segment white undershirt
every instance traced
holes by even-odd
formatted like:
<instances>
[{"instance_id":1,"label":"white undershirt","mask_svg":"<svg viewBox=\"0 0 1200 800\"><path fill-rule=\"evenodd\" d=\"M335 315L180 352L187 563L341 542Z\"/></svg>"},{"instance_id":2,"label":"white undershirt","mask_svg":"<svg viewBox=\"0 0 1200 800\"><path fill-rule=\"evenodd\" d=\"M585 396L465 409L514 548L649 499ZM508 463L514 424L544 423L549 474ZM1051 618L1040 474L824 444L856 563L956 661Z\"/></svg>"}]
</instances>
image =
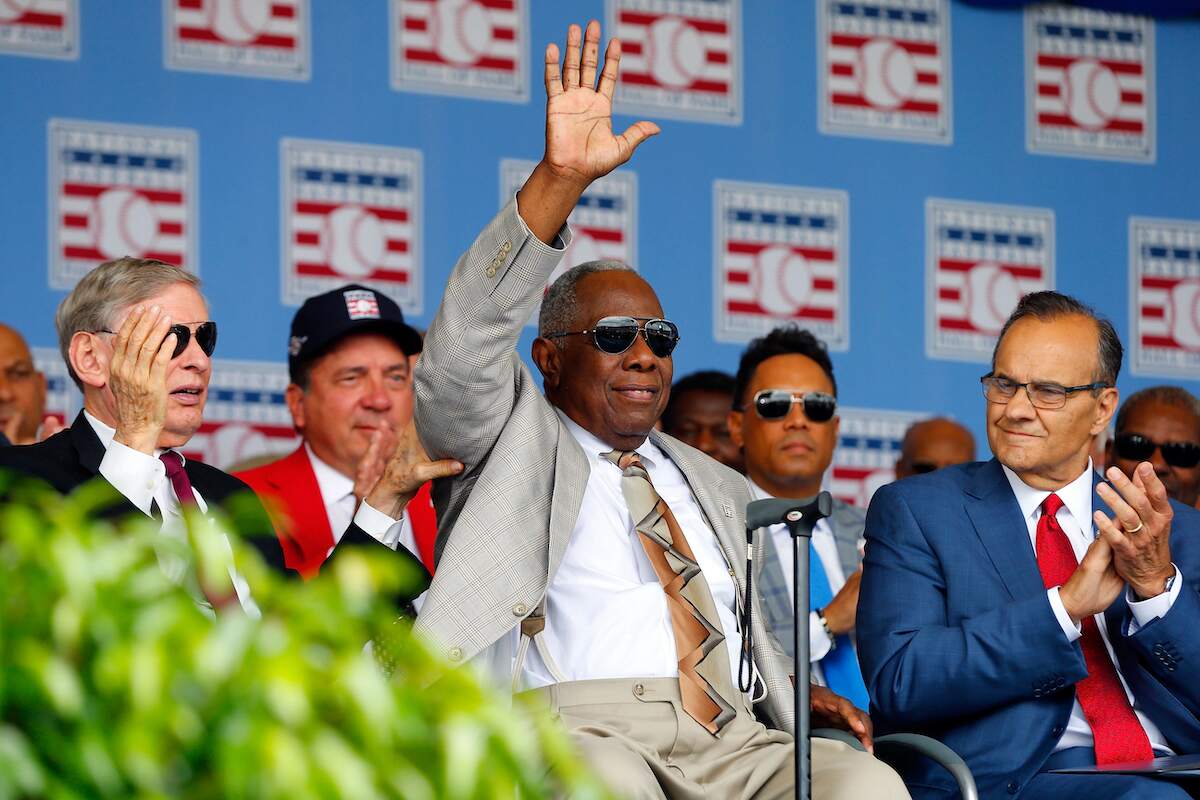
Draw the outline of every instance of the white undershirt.
<instances>
[{"instance_id":1,"label":"white undershirt","mask_svg":"<svg viewBox=\"0 0 1200 800\"><path fill-rule=\"evenodd\" d=\"M153 455L142 453L114 440L115 430L85 410L84 415L105 449L99 469L101 476L145 515L152 516L153 505L157 505L162 515L161 533L174 537L186 537L179 501L170 482L166 477L166 469L159 457L165 451L156 448ZM244 578L231 566L228 572L240 604L250 616L259 617L261 613L250 593L250 589ZM160 557L160 565L173 582L182 584L187 573L188 564ZM193 485L192 490L198 507L206 516L208 509L199 489ZM203 598L197 598L202 606L211 610Z\"/></svg>"},{"instance_id":2,"label":"white undershirt","mask_svg":"<svg viewBox=\"0 0 1200 800\"><path fill-rule=\"evenodd\" d=\"M821 518L812 531L812 545L822 565L833 595L837 595L845 583L846 578L842 569L835 539L828 518ZM810 680L821 685L826 685L819 662L832 650L833 642L814 611L810 612L808 628L810 643ZM774 552L783 573L788 593L794 605L795 591L793 576L793 542L786 525L781 523L768 527ZM750 480L753 500L768 499L774 497Z\"/></svg>"},{"instance_id":3,"label":"white undershirt","mask_svg":"<svg viewBox=\"0 0 1200 800\"><path fill-rule=\"evenodd\" d=\"M631 677L678 677L678 660L672 626L662 586L637 535L620 485L621 470L601 455L613 449L559 412L559 416L587 455L590 471L575 527L546 596L546 627L539 637L564 678L569 681ZM706 521L686 479L666 454L647 439L637 450L657 492L670 507L686 537L712 593L726 645L732 679L736 685L740 638L736 615L736 585L715 534ZM535 688L556 682L536 648L530 648L520 678L523 688Z\"/></svg>"},{"instance_id":4,"label":"white undershirt","mask_svg":"<svg viewBox=\"0 0 1200 800\"><path fill-rule=\"evenodd\" d=\"M1055 492L1065 505L1056 513L1056 518L1071 544L1077 560L1081 561L1097 534L1092 521L1093 471L1090 458L1087 467L1074 481ZM1183 582L1178 570L1171 591L1143 601L1136 601L1130 589L1126 589L1126 599L1133 615L1127 635L1135 633L1143 626L1167 613L1177 598ZM1026 484L1008 467L1003 468L1026 522L1030 542L1036 556L1037 523L1041 515L1041 505L1051 492L1032 488ZM1104 613L1095 615L1095 620L1106 649L1113 662L1126 694L1155 751L1171 752L1161 731L1140 709L1123 676L1109 640ZM1054 751L1077 747L1094 747L1093 733L1076 698L1067 727ZM1046 594L1068 641L1073 642L1082 637L1082 629L1075 624L1066 610L1059 595L1059 587L1051 587Z\"/></svg>"}]
</instances>

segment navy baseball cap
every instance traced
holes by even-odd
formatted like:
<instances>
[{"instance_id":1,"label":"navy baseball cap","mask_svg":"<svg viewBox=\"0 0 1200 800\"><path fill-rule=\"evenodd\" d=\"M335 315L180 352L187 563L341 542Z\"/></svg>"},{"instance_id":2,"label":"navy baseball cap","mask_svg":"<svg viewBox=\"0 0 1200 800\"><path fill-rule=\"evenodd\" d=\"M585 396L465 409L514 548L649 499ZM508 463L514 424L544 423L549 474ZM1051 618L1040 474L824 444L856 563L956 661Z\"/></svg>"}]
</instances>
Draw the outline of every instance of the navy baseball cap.
<instances>
[{"instance_id":1,"label":"navy baseball cap","mask_svg":"<svg viewBox=\"0 0 1200 800\"><path fill-rule=\"evenodd\" d=\"M292 321L288 349L289 376L296 382L301 365L321 354L346 335L361 333L380 333L392 339L408 355L419 353L422 348L422 338L417 330L405 322L401 309L391 298L370 288L357 284L350 284L328 292L308 298L297 311Z\"/></svg>"}]
</instances>

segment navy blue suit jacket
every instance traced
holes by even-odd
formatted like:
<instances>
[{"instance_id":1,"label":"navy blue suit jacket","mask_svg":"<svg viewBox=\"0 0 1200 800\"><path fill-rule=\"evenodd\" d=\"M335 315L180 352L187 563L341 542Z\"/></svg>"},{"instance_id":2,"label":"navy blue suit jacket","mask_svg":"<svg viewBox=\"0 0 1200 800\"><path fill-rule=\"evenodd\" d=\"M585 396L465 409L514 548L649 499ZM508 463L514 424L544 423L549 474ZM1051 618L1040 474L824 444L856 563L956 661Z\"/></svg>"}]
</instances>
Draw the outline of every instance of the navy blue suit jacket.
<instances>
[{"instance_id":1,"label":"navy blue suit jacket","mask_svg":"<svg viewBox=\"0 0 1200 800\"><path fill-rule=\"evenodd\" d=\"M910 730L939 738L968 761L983 797L1016 795L1040 769L1067 725L1074 699L1074 684L1087 675L1080 644L1068 642L1048 601L1021 511L999 463L994 459L906 479L880 489L872 498L866 523L867 544L857 622L858 650L878 732ZM1200 514L1196 510L1172 502L1175 513L1171 537L1171 554L1185 582L1171 611L1127 637L1130 612L1123 592L1106 612L1107 631L1123 674L1141 709L1157 724L1176 752L1200 754ZM957 795L948 774L931 764L914 761L900 766L915 798L937 798ZM1097 494L1092 508L1110 513Z\"/></svg>"}]
</instances>

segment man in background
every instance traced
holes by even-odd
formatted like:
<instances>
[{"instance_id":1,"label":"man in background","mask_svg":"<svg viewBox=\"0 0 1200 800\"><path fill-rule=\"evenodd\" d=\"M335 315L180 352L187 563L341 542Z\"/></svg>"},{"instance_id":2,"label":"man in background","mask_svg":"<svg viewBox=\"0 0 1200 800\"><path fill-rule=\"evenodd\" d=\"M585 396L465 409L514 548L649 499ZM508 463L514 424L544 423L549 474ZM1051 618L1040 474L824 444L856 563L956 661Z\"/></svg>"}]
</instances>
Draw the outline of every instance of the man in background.
<instances>
[{"instance_id":1,"label":"man in background","mask_svg":"<svg viewBox=\"0 0 1200 800\"><path fill-rule=\"evenodd\" d=\"M728 424L728 414L733 405L735 382L734 376L717 370L706 370L692 373L676 381L672 387L668 403L661 419L662 431L694 447L736 471L744 472L743 458L739 448L731 439Z\"/></svg>"},{"instance_id":2,"label":"man in background","mask_svg":"<svg viewBox=\"0 0 1200 800\"><path fill-rule=\"evenodd\" d=\"M901 452L894 471L897 479L930 472L949 466L973 461L975 457L975 444L972 434L966 427L955 421L944 417L918 421L910 426L902 439Z\"/></svg>"},{"instance_id":3,"label":"man in background","mask_svg":"<svg viewBox=\"0 0 1200 800\"><path fill-rule=\"evenodd\" d=\"M265 501L279 534L287 565L307 578L315 575L351 522L360 503L380 475L396 447L399 432L413 421L412 361L421 350L421 335L405 322L401 308L390 298L362 285L349 285L307 299L295 315L291 327L288 364L291 382L286 393L288 408L303 443L290 455L272 463L237 473ZM381 541L393 549L400 545L420 557L431 571L436 524L427 486L407 506L401 524L391 528Z\"/></svg>"},{"instance_id":4,"label":"man in background","mask_svg":"<svg viewBox=\"0 0 1200 800\"><path fill-rule=\"evenodd\" d=\"M17 445L32 444L61 430L61 426L56 418L44 416L47 382L44 374L36 368L30 349L21 334L10 326L0 323L0 445L7 443Z\"/></svg>"},{"instance_id":5,"label":"man in background","mask_svg":"<svg viewBox=\"0 0 1200 800\"><path fill-rule=\"evenodd\" d=\"M740 359L735 390L736 408L728 414L731 437L743 452L753 499L812 497L820 492L822 479L831 462L837 442L839 420L836 414L837 389L831 360L823 343L808 331L785 325L750 343ZM861 579L859 546L866 512L837 499L831 517L818 521L810 541L809 641L812 678L866 710L868 699L852 641ZM793 578L793 542L784 524L756 532L755 584L761 596L765 623L791 658L795 658L793 638L794 593Z\"/></svg>"},{"instance_id":6,"label":"man in background","mask_svg":"<svg viewBox=\"0 0 1200 800\"><path fill-rule=\"evenodd\" d=\"M1195 506L1200 495L1200 401L1183 387L1163 385L1143 389L1126 398L1116 416L1115 434L1108 443L1105 451L1107 466L1118 468L1131 479L1139 462L1149 462L1171 498L1190 506Z\"/></svg>"}]
</instances>

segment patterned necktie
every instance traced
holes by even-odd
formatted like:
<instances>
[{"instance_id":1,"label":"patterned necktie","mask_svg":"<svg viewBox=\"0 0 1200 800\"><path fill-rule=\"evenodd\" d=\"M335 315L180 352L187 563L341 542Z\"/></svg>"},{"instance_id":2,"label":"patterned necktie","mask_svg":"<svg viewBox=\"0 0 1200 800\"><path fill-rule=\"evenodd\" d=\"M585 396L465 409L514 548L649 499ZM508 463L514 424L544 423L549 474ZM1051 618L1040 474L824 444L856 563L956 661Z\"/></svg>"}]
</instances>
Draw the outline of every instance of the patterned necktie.
<instances>
[{"instance_id":1,"label":"patterned necktie","mask_svg":"<svg viewBox=\"0 0 1200 800\"><path fill-rule=\"evenodd\" d=\"M1088 675L1076 684L1077 699L1092 730L1097 765L1133 761L1145 761L1153 758L1152 748L1144 729L1133 710L1103 641L1094 617L1090 615L1081 620L1082 636L1080 640ZM1038 564L1046 589L1066 583L1078 565L1073 549L1055 516L1064 503L1056 494L1050 494L1043 503L1036 534L1036 550Z\"/></svg>"},{"instance_id":2,"label":"patterned necktie","mask_svg":"<svg viewBox=\"0 0 1200 800\"><path fill-rule=\"evenodd\" d=\"M622 470L621 487L638 535L665 593L677 651L681 699L684 711L715 736L736 714L735 708L725 699L734 696L724 635L720 628L716 607L704 576L676 518L654 488L638 454L634 452L611 451L604 456Z\"/></svg>"},{"instance_id":3,"label":"patterned necktie","mask_svg":"<svg viewBox=\"0 0 1200 800\"><path fill-rule=\"evenodd\" d=\"M834 647L820 660L821 671L829 688L838 694L850 700L859 708L866 710L870 702L852 641L847 634L833 636ZM810 593L809 600L810 610L819 610L827 606L833 599L834 595L822 562L810 538ZM788 561L790 569L791 557Z\"/></svg>"}]
</instances>

